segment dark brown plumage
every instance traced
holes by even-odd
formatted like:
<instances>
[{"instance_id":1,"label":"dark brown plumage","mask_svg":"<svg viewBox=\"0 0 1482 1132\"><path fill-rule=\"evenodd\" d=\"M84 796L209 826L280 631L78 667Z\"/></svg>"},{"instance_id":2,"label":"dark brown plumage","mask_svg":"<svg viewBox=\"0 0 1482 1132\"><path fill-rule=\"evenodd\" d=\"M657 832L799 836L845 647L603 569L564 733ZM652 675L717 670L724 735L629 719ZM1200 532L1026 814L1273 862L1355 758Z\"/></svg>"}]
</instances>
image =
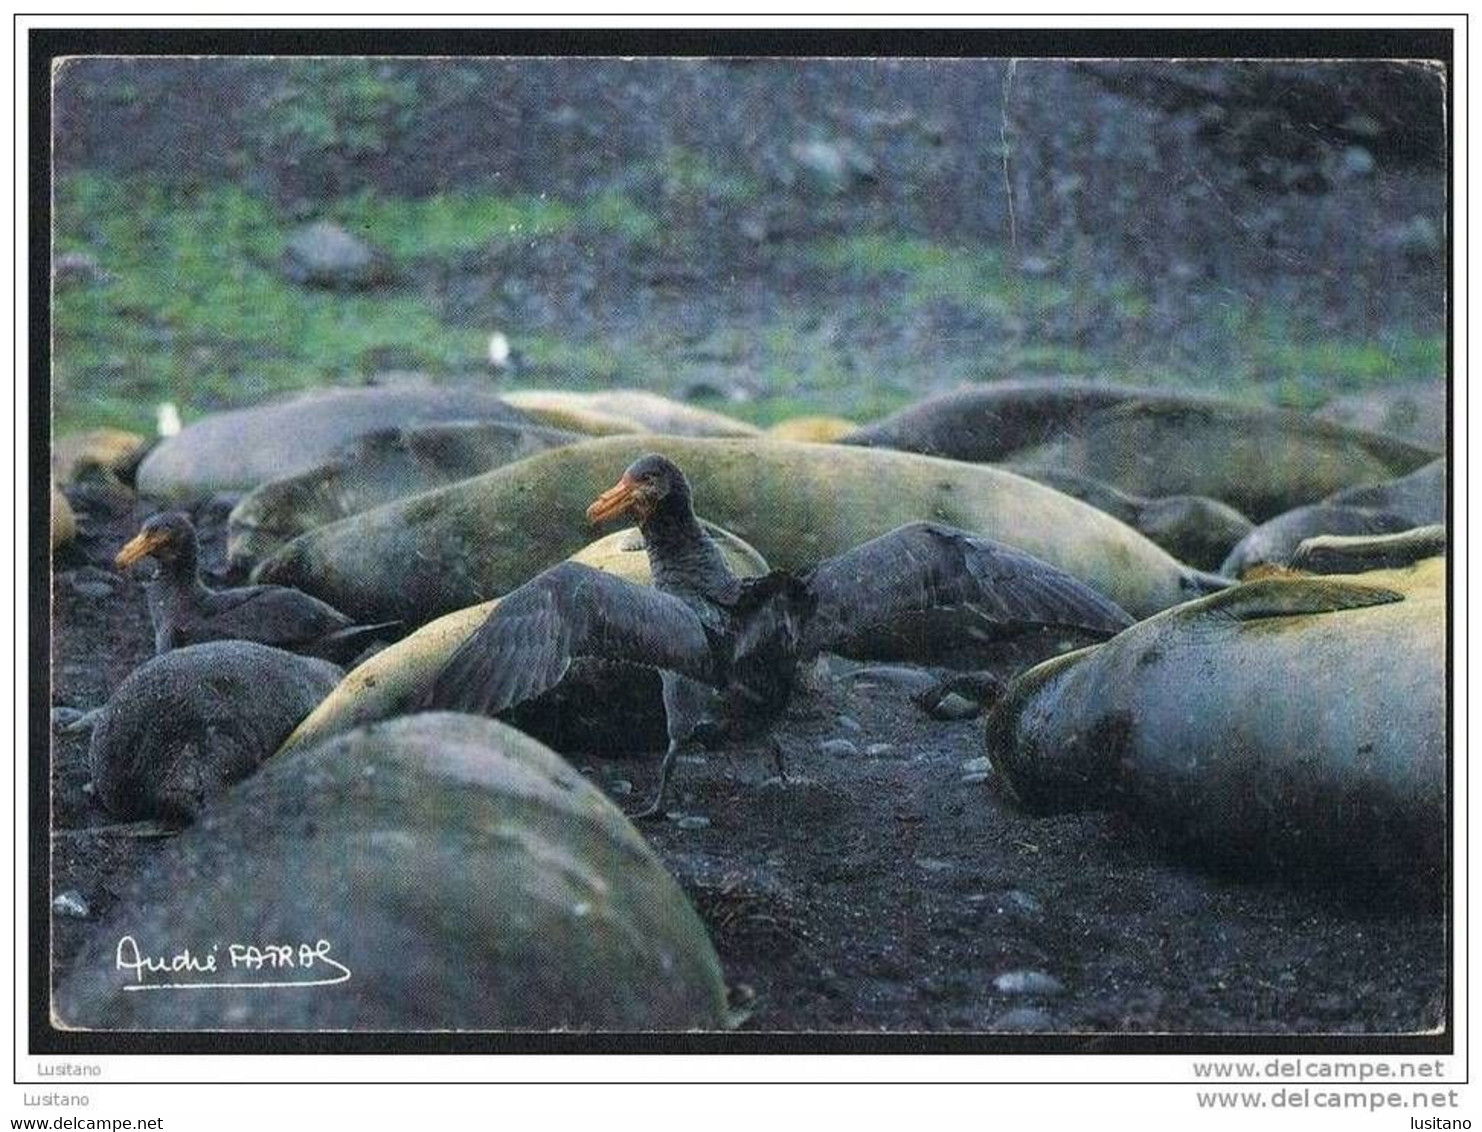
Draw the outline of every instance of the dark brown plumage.
<instances>
[{"instance_id":1,"label":"dark brown plumage","mask_svg":"<svg viewBox=\"0 0 1482 1132\"><path fill-rule=\"evenodd\" d=\"M183 646L225 639L252 641L296 652L344 662L363 649L370 637L396 623L361 626L329 605L301 591L283 586L261 585L213 590L199 576L197 534L190 519L184 512L165 512L146 519L138 534L121 549L114 563L121 569L148 555L160 565L156 574L145 586L155 637L155 655Z\"/></svg>"},{"instance_id":2,"label":"dark brown plumage","mask_svg":"<svg viewBox=\"0 0 1482 1132\"><path fill-rule=\"evenodd\" d=\"M646 541L654 588L640 587L576 563L561 563L512 592L451 657L436 680L425 707L495 715L556 685L577 658L592 657L661 669L670 743L661 769L658 795L642 817L661 811L675 758L683 747L743 736L766 726L785 707L798 664L824 651L866 659L920 660L950 651L962 658L1016 633L1054 627L1100 640L1132 623L1125 611L1066 573L1016 549L935 523L911 523L796 575L776 572L754 579L736 578L694 515L689 484L678 467L661 456L648 455L635 462L586 512L594 523L633 514Z\"/></svg>"}]
</instances>

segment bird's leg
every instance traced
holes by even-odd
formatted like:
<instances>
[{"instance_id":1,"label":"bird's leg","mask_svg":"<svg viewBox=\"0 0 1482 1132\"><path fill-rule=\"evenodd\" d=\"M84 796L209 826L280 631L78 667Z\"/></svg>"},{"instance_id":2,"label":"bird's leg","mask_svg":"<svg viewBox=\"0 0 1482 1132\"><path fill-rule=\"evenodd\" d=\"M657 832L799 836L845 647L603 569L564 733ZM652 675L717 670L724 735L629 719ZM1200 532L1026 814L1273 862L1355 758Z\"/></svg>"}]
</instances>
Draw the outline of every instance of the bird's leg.
<instances>
[{"instance_id":1,"label":"bird's leg","mask_svg":"<svg viewBox=\"0 0 1482 1132\"><path fill-rule=\"evenodd\" d=\"M774 767L781 783L786 784L789 780L786 765L786 749L780 737L774 734L770 740L770 744Z\"/></svg>"},{"instance_id":2,"label":"bird's leg","mask_svg":"<svg viewBox=\"0 0 1482 1132\"><path fill-rule=\"evenodd\" d=\"M655 796L649 805L640 810L626 815L636 820L651 819L662 815L667 796L671 774L679 751L684 744L684 740L673 738L670 742L661 763L659 781Z\"/></svg>"}]
</instances>

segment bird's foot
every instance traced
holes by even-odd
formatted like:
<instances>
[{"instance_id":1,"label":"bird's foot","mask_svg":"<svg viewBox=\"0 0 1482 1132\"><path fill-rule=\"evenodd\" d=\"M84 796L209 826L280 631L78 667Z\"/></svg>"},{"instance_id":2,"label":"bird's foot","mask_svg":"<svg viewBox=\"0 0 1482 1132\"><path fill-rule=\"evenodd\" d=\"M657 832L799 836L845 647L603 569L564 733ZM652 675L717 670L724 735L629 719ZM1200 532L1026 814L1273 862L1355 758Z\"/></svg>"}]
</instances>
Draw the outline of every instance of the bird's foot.
<instances>
[{"instance_id":1,"label":"bird's foot","mask_svg":"<svg viewBox=\"0 0 1482 1132\"><path fill-rule=\"evenodd\" d=\"M786 750L781 740L775 736L770 739L770 745L773 762L779 781L784 785L790 782L786 764Z\"/></svg>"}]
</instances>

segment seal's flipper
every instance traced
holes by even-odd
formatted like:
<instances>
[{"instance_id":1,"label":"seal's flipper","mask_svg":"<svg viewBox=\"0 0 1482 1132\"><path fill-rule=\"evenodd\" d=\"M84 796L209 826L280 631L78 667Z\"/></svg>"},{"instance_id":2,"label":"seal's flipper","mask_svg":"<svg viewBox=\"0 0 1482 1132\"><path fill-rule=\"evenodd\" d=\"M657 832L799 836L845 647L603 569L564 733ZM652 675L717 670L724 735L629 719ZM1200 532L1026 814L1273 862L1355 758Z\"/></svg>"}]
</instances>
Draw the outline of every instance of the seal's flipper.
<instances>
[{"instance_id":1,"label":"seal's flipper","mask_svg":"<svg viewBox=\"0 0 1482 1132\"><path fill-rule=\"evenodd\" d=\"M1303 579L1274 578L1245 583L1203 600L1196 607L1199 616L1238 621L1254 621L1267 618L1344 611L1405 600L1404 595L1391 589L1317 577Z\"/></svg>"},{"instance_id":2,"label":"seal's flipper","mask_svg":"<svg viewBox=\"0 0 1482 1132\"><path fill-rule=\"evenodd\" d=\"M1444 526L1434 525L1386 535L1370 536L1347 536L1321 535L1301 541L1292 559L1293 568L1323 575L1364 573L1372 570L1400 568L1428 558L1444 555L1447 549L1447 532Z\"/></svg>"}]
</instances>

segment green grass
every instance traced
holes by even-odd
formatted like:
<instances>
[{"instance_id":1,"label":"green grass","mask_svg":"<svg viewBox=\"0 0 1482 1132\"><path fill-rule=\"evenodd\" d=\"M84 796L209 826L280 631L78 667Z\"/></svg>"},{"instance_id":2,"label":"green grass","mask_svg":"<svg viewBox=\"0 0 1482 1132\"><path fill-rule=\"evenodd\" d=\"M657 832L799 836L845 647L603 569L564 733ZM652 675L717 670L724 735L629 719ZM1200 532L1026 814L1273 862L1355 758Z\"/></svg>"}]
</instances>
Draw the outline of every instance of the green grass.
<instances>
[{"instance_id":1,"label":"green grass","mask_svg":"<svg viewBox=\"0 0 1482 1132\"><path fill-rule=\"evenodd\" d=\"M1064 306L1072 299L1069 289L1057 283L1013 274L1007 270L999 253L993 248L974 246L949 246L922 239L875 233L827 241L817 252L817 260L827 268L860 274L898 277L904 282L906 302L918 305L944 300L1003 318L1042 314Z\"/></svg>"},{"instance_id":2,"label":"green grass","mask_svg":"<svg viewBox=\"0 0 1482 1132\"><path fill-rule=\"evenodd\" d=\"M86 251L110 274L107 284L70 287L58 293L54 311L54 368L59 428L105 423L150 429L157 402L173 399L187 415L283 390L347 380L388 368L414 368L442 374L482 364L483 331L442 323L433 300L412 286L348 295L301 288L284 279L278 263L293 222L262 200L231 185L172 190L147 182L82 174L59 186L56 225L58 252ZM451 194L418 201L362 195L341 202L330 213L402 262L458 252L492 243L549 235L586 224L638 240L646 232L642 210L611 195L583 203Z\"/></svg>"}]
</instances>

